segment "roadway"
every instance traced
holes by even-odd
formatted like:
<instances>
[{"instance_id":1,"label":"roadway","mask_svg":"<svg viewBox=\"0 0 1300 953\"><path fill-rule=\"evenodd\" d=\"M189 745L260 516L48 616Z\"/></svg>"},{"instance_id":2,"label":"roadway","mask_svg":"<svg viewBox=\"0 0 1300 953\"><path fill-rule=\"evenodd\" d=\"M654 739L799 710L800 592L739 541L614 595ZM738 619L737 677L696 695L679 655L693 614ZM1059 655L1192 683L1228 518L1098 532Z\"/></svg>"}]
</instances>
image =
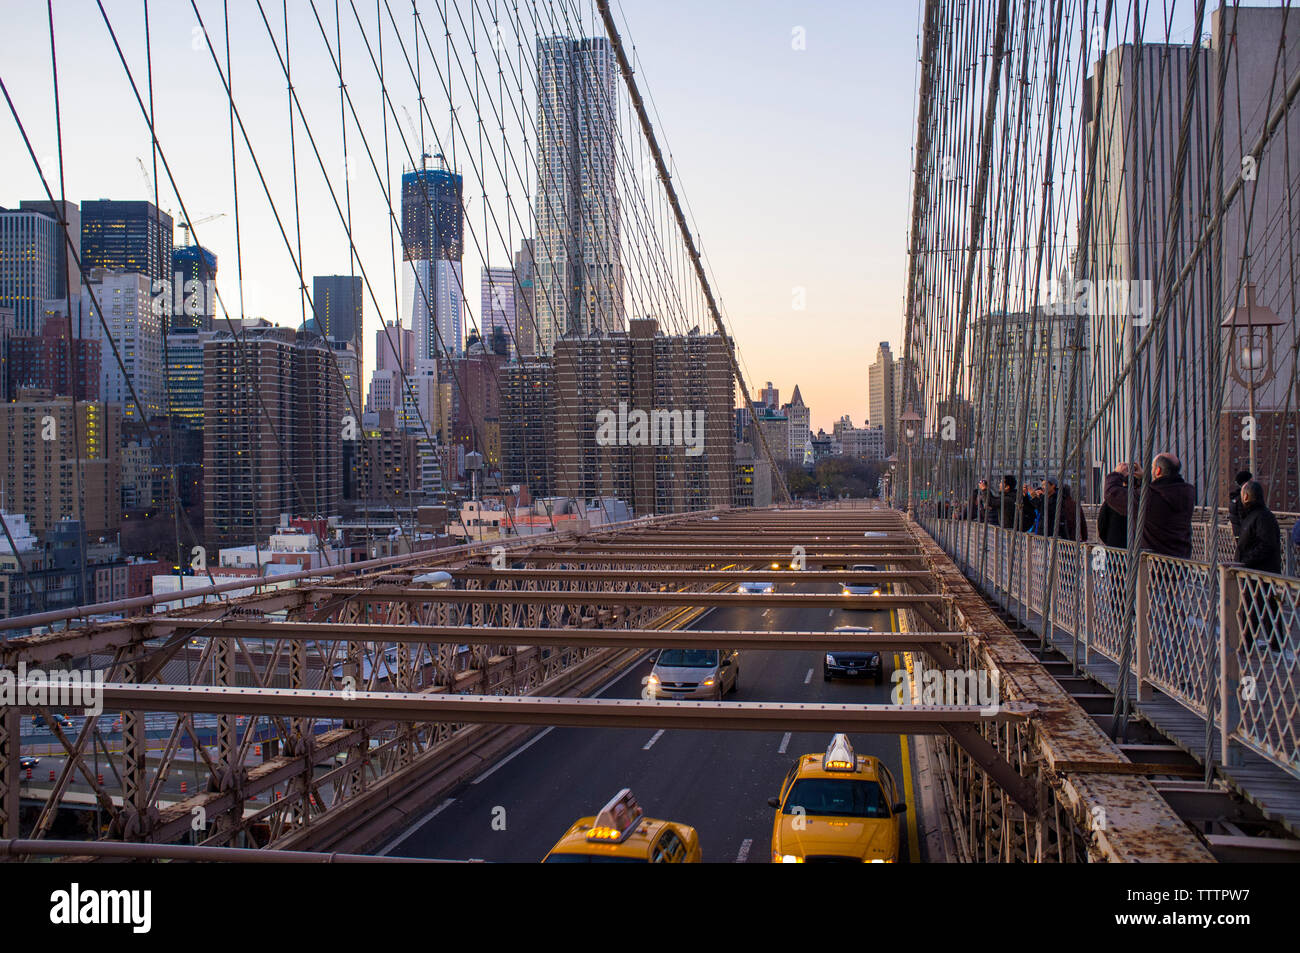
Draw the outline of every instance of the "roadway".
<instances>
[{"instance_id":1,"label":"roadway","mask_svg":"<svg viewBox=\"0 0 1300 953\"><path fill-rule=\"evenodd\" d=\"M597 728L547 728L446 797L428 805L412 826L383 850L393 856L458 858L500 862L538 862L578 817L594 814L619 788L630 787L649 816L678 821L698 828L705 862L769 862L773 810L767 805L797 755L825 750L829 737L800 733L661 731ZM886 654L883 682L822 681L822 651L742 651L738 690L726 700L846 703L889 703L895 658ZM689 628L752 630L829 630L840 625L868 625L887 632L893 625L889 611L723 607L703 614ZM903 758L914 764L910 740L893 735L852 735L856 751L880 757L906 791L909 808L903 822L901 860L919 860L916 832L918 820L914 779L905 777ZM602 698L639 698L651 666L649 655L599 691ZM770 574L785 591L836 592L834 583L799 585L786 574Z\"/></svg>"}]
</instances>

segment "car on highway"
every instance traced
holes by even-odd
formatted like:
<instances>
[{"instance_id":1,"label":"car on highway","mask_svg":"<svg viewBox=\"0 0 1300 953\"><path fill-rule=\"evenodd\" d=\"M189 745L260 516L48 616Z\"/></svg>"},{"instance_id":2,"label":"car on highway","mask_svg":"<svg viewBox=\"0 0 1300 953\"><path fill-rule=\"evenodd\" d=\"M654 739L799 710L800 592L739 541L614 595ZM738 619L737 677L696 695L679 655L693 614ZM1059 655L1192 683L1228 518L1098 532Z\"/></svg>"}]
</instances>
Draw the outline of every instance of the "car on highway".
<instances>
[{"instance_id":1,"label":"car on highway","mask_svg":"<svg viewBox=\"0 0 1300 953\"><path fill-rule=\"evenodd\" d=\"M632 792L625 788L615 795L596 816L579 818L565 833L543 859L543 863L701 863L702 855L697 831L689 825L646 817Z\"/></svg>"},{"instance_id":2,"label":"car on highway","mask_svg":"<svg viewBox=\"0 0 1300 953\"><path fill-rule=\"evenodd\" d=\"M828 681L835 677L861 678L872 677L877 684L881 683L883 676L881 653L877 651L853 650L837 650L833 649L825 653L823 663L823 680ZM845 626L837 626L833 632L874 632L873 627Z\"/></svg>"},{"instance_id":3,"label":"car on highway","mask_svg":"<svg viewBox=\"0 0 1300 953\"><path fill-rule=\"evenodd\" d=\"M841 594L848 596L877 596L881 594L881 588L877 583L856 579L851 581L845 581L841 583ZM870 564L855 564L850 567L850 571L854 573L872 573L881 571L878 565Z\"/></svg>"},{"instance_id":4,"label":"car on highway","mask_svg":"<svg viewBox=\"0 0 1300 953\"><path fill-rule=\"evenodd\" d=\"M892 863L899 859L901 818L906 809L892 775L878 758L856 754L845 734L834 734L825 752L799 756L783 781L779 796L768 799L768 805L775 809L770 853L774 863L842 862L847 863Z\"/></svg>"},{"instance_id":5,"label":"car on highway","mask_svg":"<svg viewBox=\"0 0 1300 953\"><path fill-rule=\"evenodd\" d=\"M746 581L738 584L737 592L747 594L767 594L775 591L775 584L771 581Z\"/></svg>"},{"instance_id":6,"label":"car on highway","mask_svg":"<svg viewBox=\"0 0 1300 953\"><path fill-rule=\"evenodd\" d=\"M66 716L60 713L54 713L52 717L55 723L64 729L71 729L73 726L71 720ZM33 715L32 722L33 726L37 728L42 728L46 727L46 720L41 713Z\"/></svg>"},{"instance_id":7,"label":"car on highway","mask_svg":"<svg viewBox=\"0 0 1300 953\"><path fill-rule=\"evenodd\" d=\"M39 758L33 756L21 755L19 759L19 765L21 770L30 770L35 768L39 763Z\"/></svg>"},{"instance_id":8,"label":"car on highway","mask_svg":"<svg viewBox=\"0 0 1300 953\"><path fill-rule=\"evenodd\" d=\"M739 666L739 651L732 649L725 650L698 648L667 648L660 651L646 682L647 698L674 700L708 700L721 701L724 695L738 688Z\"/></svg>"}]
</instances>

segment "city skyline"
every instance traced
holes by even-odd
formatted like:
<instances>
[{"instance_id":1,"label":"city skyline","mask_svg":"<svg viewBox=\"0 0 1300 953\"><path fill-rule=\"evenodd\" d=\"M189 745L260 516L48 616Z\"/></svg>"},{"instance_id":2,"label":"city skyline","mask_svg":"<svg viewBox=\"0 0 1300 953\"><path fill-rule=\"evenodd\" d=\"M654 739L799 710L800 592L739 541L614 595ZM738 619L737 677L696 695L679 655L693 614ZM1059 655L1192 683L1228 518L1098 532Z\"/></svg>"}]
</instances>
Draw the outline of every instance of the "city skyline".
<instances>
[{"instance_id":1,"label":"city skyline","mask_svg":"<svg viewBox=\"0 0 1300 953\"><path fill-rule=\"evenodd\" d=\"M648 75L675 171L689 195L694 228L752 387L785 363L802 386L816 426L828 428L840 414L866 415L866 368L877 340L901 341L902 265L905 257L906 196L869 183L905 182L914 107L908 98L869 95L914 74L916 9L866 11L845 3L810 12L788 3L758 3L741 28L752 55L741 56L721 40L738 26L707 9L674 0L664 17L643 4L623 4L641 68ZM192 11L163 7L152 12L154 72L171 78L156 88L156 124L194 226L191 237L222 258L218 289L227 308L253 315L296 327L305 317L294 268L241 140L239 169L243 288L238 288L229 147L209 148L228 136L225 98ZM96 101L115 96L128 107L112 119L73 92L90 81L83 64L115 56L102 22L54 11L61 48L65 140L73 128L103 144L92 156L69 150L64 159L69 201L155 199L136 157L155 181L148 132L120 67L95 73ZM337 88L330 84L327 56L308 57L306 40L295 68L295 83L306 118L332 132L318 142L341 202L345 168L352 193L355 241L368 273L363 341L404 313L394 300L388 258L403 256L399 242L391 245L387 209L354 127L346 166L339 141ZM347 236L307 147L298 144L303 276L349 273ZM391 96L401 123L389 115L393 192L403 169L419 164L419 133L428 152L444 152L463 172L470 154L444 109L420 110L413 85L394 74ZM43 54L0 38L11 91L57 198L57 161L48 70L24 69ZM478 295L482 265L508 266L523 235L516 221L509 249L483 221L478 185L467 178L463 332L482 324ZM282 92L241 102L242 117L269 181L279 195L293 192ZM256 12L232 10L231 29L247 39L232 50L233 89L252 91L253 69L274 53ZM0 160L8 205L44 195L27 156L10 149ZM710 58L723 82L702 86L676 74L668 49ZM143 26L125 10L118 36L132 70L143 70ZM896 152L871 147L876 135L840 119L869 100ZM741 87L765 101L767 125L757 128L730 107ZM10 37L48 31L43 8L16 11ZM183 221L161 162L156 175L161 206ZM753 198L783 180L793 201L771 202L762 213ZM310 11L290 10L291 25L305 37L316 33ZM220 9L199 5L208 29L220 48ZM845 137L846 149L832 159L816 143L827 136ZM291 205L281 209L294 251L299 242ZM794 328L820 327L793 349L785 345ZM193 115L206 115L210 136L188 134ZM363 122L381 127L379 109L357 104ZM362 378L368 381L375 357L367 353ZM399 124L409 141L410 156L396 137ZM714 122L713 114L734 115L734 121Z\"/></svg>"}]
</instances>

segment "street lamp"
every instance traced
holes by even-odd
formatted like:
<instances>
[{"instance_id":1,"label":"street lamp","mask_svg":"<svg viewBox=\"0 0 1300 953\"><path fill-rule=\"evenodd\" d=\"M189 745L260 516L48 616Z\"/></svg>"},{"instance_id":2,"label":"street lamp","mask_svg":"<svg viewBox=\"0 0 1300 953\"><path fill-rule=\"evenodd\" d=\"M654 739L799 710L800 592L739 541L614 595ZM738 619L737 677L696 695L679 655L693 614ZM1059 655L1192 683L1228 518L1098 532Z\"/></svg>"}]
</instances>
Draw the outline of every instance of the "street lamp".
<instances>
[{"instance_id":1,"label":"street lamp","mask_svg":"<svg viewBox=\"0 0 1300 953\"><path fill-rule=\"evenodd\" d=\"M909 405L908 410L901 415L899 419L908 448L908 459L907 463L908 473L907 509L909 517L914 516L912 450L919 436L922 419Z\"/></svg>"},{"instance_id":2,"label":"street lamp","mask_svg":"<svg viewBox=\"0 0 1300 953\"><path fill-rule=\"evenodd\" d=\"M897 454L891 454L886 461L889 465L888 492L889 505L892 509L895 504L896 472L898 461Z\"/></svg>"},{"instance_id":3,"label":"street lamp","mask_svg":"<svg viewBox=\"0 0 1300 953\"><path fill-rule=\"evenodd\" d=\"M1273 331L1284 322L1273 310L1256 302L1255 284L1247 283L1244 290L1245 304L1234 307L1220 325L1230 331L1229 370L1235 380L1248 390L1249 415L1254 419L1256 407L1256 389L1270 382L1275 377ZM1252 473L1257 473L1255 443L1253 439L1248 442L1249 468Z\"/></svg>"}]
</instances>

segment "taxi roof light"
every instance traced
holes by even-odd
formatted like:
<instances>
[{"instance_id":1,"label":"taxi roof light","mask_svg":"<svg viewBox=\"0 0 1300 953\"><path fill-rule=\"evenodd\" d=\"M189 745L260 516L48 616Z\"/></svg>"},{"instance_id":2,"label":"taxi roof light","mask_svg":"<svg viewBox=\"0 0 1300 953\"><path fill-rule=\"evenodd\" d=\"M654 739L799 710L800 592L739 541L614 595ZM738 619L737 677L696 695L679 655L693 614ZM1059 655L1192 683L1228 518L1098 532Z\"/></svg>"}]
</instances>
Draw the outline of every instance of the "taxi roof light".
<instances>
[{"instance_id":1,"label":"taxi roof light","mask_svg":"<svg viewBox=\"0 0 1300 953\"><path fill-rule=\"evenodd\" d=\"M855 754L847 735L838 732L832 738L823 757L823 770L830 771L844 771L851 772L856 769L856 759Z\"/></svg>"},{"instance_id":2,"label":"taxi roof light","mask_svg":"<svg viewBox=\"0 0 1300 953\"><path fill-rule=\"evenodd\" d=\"M610 843L622 843L638 828L643 816L643 810L628 787L618 792L600 811L587 835L587 841Z\"/></svg>"}]
</instances>

